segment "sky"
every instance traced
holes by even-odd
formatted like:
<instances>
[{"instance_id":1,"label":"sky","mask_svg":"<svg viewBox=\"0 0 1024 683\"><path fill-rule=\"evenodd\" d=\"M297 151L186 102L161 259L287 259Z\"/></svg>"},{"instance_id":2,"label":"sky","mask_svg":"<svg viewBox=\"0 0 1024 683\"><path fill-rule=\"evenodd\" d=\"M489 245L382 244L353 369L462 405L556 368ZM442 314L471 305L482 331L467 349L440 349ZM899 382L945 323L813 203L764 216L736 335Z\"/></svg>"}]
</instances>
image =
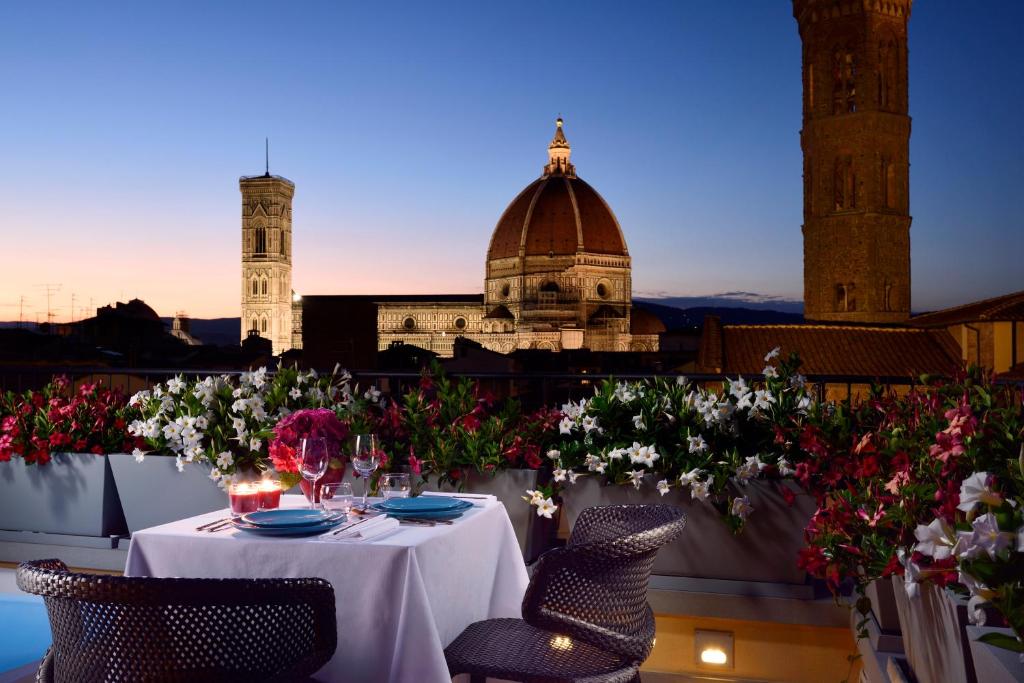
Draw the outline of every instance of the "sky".
<instances>
[{"instance_id":1,"label":"sky","mask_svg":"<svg viewBox=\"0 0 1024 683\"><path fill-rule=\"evenodd\" d=\"M796 300L802 296L800 42L790 2L761 0L634 2L249 2L10 3L0 24L0 212L0 320L45 320L48 309L59 322L115 300L142 297L163 316L184 310L194 317L238 316L240 305L240 203L238 176L263 173L265 136L270 138L270 171L295 181L293 287L302 294L482 292L485 254L492 229L509 201L541 172L556 115L562 114L578 173L606 197L623 227L633 262L634 296L695 296L737 291ZM1024 220L1019 200L1024 182L1024 93L1019 42L1024 2L917 1L910 24L912 308L923 311L1023 289Z\"/></svg>"}]
</instances>

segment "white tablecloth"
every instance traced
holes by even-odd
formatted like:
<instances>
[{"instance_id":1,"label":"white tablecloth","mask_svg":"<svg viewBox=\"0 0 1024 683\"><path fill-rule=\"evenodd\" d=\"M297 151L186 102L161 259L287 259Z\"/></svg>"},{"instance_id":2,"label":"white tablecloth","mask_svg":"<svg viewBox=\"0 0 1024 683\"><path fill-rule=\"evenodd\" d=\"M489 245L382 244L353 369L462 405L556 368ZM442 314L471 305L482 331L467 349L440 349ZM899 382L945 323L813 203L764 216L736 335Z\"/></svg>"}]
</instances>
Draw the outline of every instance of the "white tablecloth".
<instances>
[{"instance_id":1,"label":"white tablecloth","mask_svg":"<svg viewBox=\"0 0 1024 683\"><path fill-rule=\"evenodd\" d=\"M335 590L338 625L338 645L334 658L315 676L319 681L381 682L450 682L442 651L472 622L495 617L519 617L528 578L514 532L504 507L498 501L470 509L455 524L430 527L403 526L392 534L370 541L342 542L313 538L258 538L241 531L197 532L194 527L227 515L225 510L139 531L132 536L125 572L129 576L218 578L321 577L331 582ZM296 507L305 502L298 496L284 496L283 507Z\"/></svg>"}]
</instances>

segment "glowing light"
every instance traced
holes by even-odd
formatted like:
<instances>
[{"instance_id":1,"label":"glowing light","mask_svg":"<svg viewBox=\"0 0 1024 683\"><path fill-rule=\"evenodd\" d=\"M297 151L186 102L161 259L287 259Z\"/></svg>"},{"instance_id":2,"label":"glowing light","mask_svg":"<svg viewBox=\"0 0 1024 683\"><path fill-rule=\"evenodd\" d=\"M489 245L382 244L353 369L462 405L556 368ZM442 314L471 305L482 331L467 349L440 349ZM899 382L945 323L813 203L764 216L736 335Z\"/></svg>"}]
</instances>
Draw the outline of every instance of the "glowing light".
<instances>
[{"instance_id":1,"label":"glowing light","mask_svg":"<svg viewBox=\"0 0 1024 683\"><path fill-rule=\"evenodd\" d=\"M702 663L718 665L723 665L727 663L728 657L724 651L718 648L711 647L702 650L700 655Z\"/></svg>"},{"instance_id":2,"label":"glowing light","mask_svg":"<svg viewBox=\"0 0 1024 683\"><path fill-rule=\"evenodd\" d=\"M565 651L571 650L573 646L571 639L567 636L556 635L550 640L550 645L553 649Z\"/></svg>"}]
</instances>

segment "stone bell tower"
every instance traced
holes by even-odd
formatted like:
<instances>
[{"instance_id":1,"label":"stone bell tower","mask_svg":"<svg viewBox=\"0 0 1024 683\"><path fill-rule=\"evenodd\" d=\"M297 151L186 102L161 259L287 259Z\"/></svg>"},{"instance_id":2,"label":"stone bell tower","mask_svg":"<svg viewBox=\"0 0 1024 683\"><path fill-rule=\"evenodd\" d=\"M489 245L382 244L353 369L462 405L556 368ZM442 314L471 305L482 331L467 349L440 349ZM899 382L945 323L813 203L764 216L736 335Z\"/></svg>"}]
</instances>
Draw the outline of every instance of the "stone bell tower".
<instances>
[{"instance_id":1,"label":"stone bell tower","mask_svg":"<svg viewBox=\"0 0 1024 683\"><path fill-rule=\"evenodd\" d=\"M295 186L286 178L270 175L269 168L263 176L242 176L239 182L242 199L242 258L241 337L245 340L251 329L272 342L274 355L279 354L292 348L292 213L291 209Z\"/></svg>"},{"instance_id":2,"label":"stone bell tower","mask_svg":"<svg viewBox=\"0 0 1024 683\"><path fill-rule=\"evenodd\" d=\"M909 140L912 122L908 114L907 27L913 0L793 0L793 8L803 46L803 125L800 138L804 157L804 314L808 320L877 323L896 323L908 320L910 312Z\"/></svg>"}]
</instances>

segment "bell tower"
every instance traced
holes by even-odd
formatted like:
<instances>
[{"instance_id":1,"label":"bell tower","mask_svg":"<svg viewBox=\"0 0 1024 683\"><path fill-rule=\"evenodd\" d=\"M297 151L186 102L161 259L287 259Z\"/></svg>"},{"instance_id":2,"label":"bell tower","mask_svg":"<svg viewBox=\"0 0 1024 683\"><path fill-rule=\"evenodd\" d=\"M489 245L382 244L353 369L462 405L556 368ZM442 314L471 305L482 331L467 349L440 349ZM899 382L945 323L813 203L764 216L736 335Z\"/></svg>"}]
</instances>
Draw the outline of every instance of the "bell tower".
<instances>
[{"instance_id":1,"label":"bell tower","mask_svg":"<svg viewBox=\"0 0 1024 683\"><path fill-rule=\"evenodd\" d=\"M292 348L292 213L291 209L295 186L290 180L279 176L269 175L269 168L263 176L242 176L239 181L242 198L242 247L241 338L245 340L251 329L272 342L273 353L277 355Z\"/></svg>"},{"instance_id":2,"label":"bell tower","mask_svg":"<svg viewBox=\"0 0 1024 683\"><path fill-rule=\"evenodd\" d=\"M804 159L804 307L807 320L874 323L906 322L910 313L909 141L912 123L908 114L907 27L913 0L792 0L802 42L803 112L801 143Z\"/></svg>"}]
</instances>

